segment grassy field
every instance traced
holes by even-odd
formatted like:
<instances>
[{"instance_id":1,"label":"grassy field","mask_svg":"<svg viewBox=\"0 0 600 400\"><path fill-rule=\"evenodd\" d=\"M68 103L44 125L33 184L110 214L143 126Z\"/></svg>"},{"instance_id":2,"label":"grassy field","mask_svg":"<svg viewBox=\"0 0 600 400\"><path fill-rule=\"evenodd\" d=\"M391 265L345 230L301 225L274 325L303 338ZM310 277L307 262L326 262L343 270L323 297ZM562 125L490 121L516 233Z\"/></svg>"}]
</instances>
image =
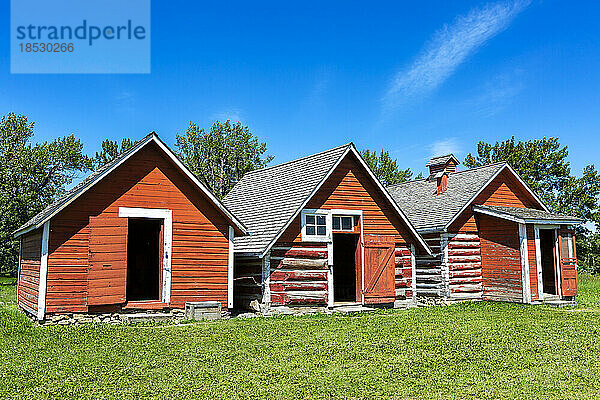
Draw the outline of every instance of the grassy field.
<instances>
[{"instance_id":1,"label":"grassy field","mask_svg":"<svg viewBox=\"0 0 600 400\"><path fill-rule=\"evenodd\" d=\"M600 278L582 275L580 303L577 308L560 310L541 306L528 306L494 303L479 303L348 316L315 316L230 320L181 326L96 326L35 327L17 312L14 302L14 286L0 286L0 338L0 398L313 398L482 399L592 399L600 397Z\"/></svg>"}]
</instances>

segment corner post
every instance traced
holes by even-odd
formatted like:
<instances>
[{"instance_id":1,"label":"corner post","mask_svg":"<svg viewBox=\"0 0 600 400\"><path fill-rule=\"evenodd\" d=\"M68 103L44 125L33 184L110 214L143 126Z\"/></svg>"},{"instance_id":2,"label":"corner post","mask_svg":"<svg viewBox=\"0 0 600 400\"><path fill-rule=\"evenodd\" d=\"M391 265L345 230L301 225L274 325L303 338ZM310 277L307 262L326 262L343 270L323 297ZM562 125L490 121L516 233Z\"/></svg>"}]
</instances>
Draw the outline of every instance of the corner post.
<instances>
[{"instance_id":1,"label":"corner post","mask_svg":"<svg viewBox=\"0 0 600 400\"><path fill-rule=\"evenodd\" d=\"M41 248L41 254L40 271L38 295L38 299L37 320L44 320L45 316L46 303L47 285L48 257L49 242L50 224L49 220L44 223L43 228Z\"/></svg>"},{"instance_id":2,"label":"corner post","mask_svg":"<svg viewBox=\"0 0 600 400\"><path fill-rule=\"evenodd\" d=\"M228 230L228 274L227 297L227 305L229 309L233 309L234 285L234 242L235 232L233 227L229 225Z\"/></svg>"},{"instance_id":3,"label":"corner post","mask_svg":"<svg viewBox=\"0 0 600 400\"><path fill-rule=\"evenodd\" d=\"M529 267L529 262L527 240L527 233L525 224L519 223L520 251L520 257L522 273L522 297L523 303L531 303L531 295Z\"/></svg>"}]
</instances>

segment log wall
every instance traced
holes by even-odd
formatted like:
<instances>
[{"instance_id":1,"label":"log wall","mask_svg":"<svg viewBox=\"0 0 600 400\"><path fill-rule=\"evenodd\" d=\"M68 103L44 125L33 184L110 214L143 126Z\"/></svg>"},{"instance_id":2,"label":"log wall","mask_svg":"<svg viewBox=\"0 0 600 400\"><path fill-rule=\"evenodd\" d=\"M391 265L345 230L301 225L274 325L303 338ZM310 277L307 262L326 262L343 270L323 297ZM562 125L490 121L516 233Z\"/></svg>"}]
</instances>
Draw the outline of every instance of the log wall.
<instances>
[{"instance_id":1,"label":"log wall","mask_svg":"<svg viewBox=\"0 0 600 400\"><path fill-rule=\"evenodd\" d=\"M454 299L481 299L483 291L482 282L482 270L480 240L478 233L461 233L447 235L447 253L448 277L448 288L449 298Z\"/></svg>"},{"instance_id":2,"label":"log wall","mask_svg":"<svg viewBox=\"0 0 600 400\"><path fill-rule=\"evenodd\" d=\"M227 307L228 239L228 223L220 213L153 142L142 149L53 218L51 223L48 266L47 313L87 311L89 216L117 217L119 207L130 207L172 209L173 214L172 283L170 307L183 307L186 301L218 300Z\"/></svg>"},{"instance_id":3,"label":"log wall","mask_svg":"<svg viewBox=\"0 0 600 400\"><path fill-rule=\"evenodd\" d=\"M236 254L234 265L234 308L248 308L250 303L255 300L261 302L263 293L262 276L262 259L254 256L240 255Z\"/></svg>"},{"instance_id":4,"label":"log wall","mask_svg":"<svg viewBox=\"0 0 600 400\"><path fill-rule=\"evenodd\" d=\"M291 243L279 242L272 250L270 256L270 300L273 305L296 305L305 304L326 305L328 298L328 251L325 243Z\"/></svg>"},{"instance_id":5,"label":"log wall","mask_svg":"<svg viewBox=\"0 0 600 400\"><path fill-rule=\"evenodd\" d=\"M442 263L443 255L441 249L441 233L435 233L433 234L424 234L423 237L433 252L432 256L421 254L416 254L416 295L420 297L430 297L437 298L445 295L445 285L442 278Z\"/></svg>"},{"instance_id":6,"label":"log wall","mask_svg":"<svg viewBox=\"0 0 600 400\"><path fill-rule=\"evenodd\" d=\"M21 236L21 252L18 279L18 292L17 294L18 304L21 309L33 315L37 315L38 305L38 296L40 277L41 254L42 234L42 228L36 230Z\"/></svg>"}]
</instances>

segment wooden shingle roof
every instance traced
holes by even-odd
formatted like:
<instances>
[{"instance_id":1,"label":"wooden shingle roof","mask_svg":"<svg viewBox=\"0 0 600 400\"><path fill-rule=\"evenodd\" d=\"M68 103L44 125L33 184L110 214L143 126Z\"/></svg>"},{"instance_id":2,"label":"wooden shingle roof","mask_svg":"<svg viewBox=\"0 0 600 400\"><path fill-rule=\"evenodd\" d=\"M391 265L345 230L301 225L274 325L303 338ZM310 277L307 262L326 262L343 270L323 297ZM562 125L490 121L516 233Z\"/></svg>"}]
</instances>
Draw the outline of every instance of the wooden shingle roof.
<instances>
[{"instance_id":1,"label":"wooden shingle roof","mask_svg":"<svg viewBox=\"0 0 600 400\"><path fill-rule=\"evenodd\" d=\"M493 177L509 164L502 162L448 174L447 189L442 195L437 195L437 180L420 179L406 182L388 187L387 190L419 231L441 229L447 226L450 222L481 190Z\"/></svg>"}]
</instances>

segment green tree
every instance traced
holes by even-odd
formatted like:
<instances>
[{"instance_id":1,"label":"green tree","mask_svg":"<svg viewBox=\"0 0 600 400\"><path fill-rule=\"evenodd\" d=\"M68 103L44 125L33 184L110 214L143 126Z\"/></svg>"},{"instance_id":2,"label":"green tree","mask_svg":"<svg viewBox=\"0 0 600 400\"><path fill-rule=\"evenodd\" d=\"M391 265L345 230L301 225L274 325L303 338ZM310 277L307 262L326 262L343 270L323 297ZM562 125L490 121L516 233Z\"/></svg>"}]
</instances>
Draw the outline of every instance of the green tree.
<instances>
[{"instance_id":1,"label":"green tree","mask_svg":"<svg viewBox=\"0 0 600 400\"><path fill-rule=\"evenodd\" d=\"M105 139L102 143L102 149L100 152L96 152L92 160L93 165L94 169L97 169L108 162L112 160L132 147L137 143L127 138L123 138L120 147L117 141L113 141L109 139Z\"/></svg>"},{"instance_id":2,"label":"green tree","mask_svg":"<svg viewBox=\"0 0 600 400\"><path fill-rule=\"evenodd\" d=\"M252 134L247 126L243 126L240 122L232 123L228 120L224 122L217 121L213 124L208 132L201 128L195 123L190 124L185 134L177 134L176 139L177 154L182 160L198 178L205 182L218 198L223 198L243 175L253 170L264 167L273 160L273 156L265 154L267 150L267 145Z\"/></svg>"},{"instance_id":3,"label":"green tree","mask_svg":"<svg viewBox=\"0 0 600 400\"><path fill-rule=\"evenodd\" d=\"M493 144L479 141L476 155L468 154L464 161L465 166L470 168L500 161L507 161L542 199L552 211L579 217L596 226L596 230L600 229L600 175L594 165L589 165L584 168L582 177L572 176L570 164L567 160L568 154L567 146L561 146L557 137L546 138L524 141L518 141L512 138ZM578 257L580 261L586 260L597 263L600 255L592 253L598 250L598 236L594 235L585 226L581 226L576 229L578 245ZM596 268L600 270L600 265L596 264Z\"/></svg>"},{"instance_id":4,"label":"green tree","mask_svg":"<svg viewBox=\"0 0 600 400\"><path fill-rule=\"evenodd\" d=\"M382 150L378 155L377 151L370 151L368 148L361 151L362 157L369 166L375 175L385 187L404 182L411 179L413 172L409 169L400 169L396 159L391 158L388 151Z\"/></svg>"},{"instance_id":5,"label":"green tree","mask_svg":"<svg viewBox=\"0 0 600 400\"><path fill-rule=\"evenodd\" d=\"M83 147L81 141L70 135L47 142L34 144L30 143L33 133L34 123L28 121L27 116L10 113L0 118L0 272L15 275L18 257L18 241L13 238L14 231L63 193L65 189L79 173L90 169L92 162L82 153Z\"/></svg>"}]
</instances>

